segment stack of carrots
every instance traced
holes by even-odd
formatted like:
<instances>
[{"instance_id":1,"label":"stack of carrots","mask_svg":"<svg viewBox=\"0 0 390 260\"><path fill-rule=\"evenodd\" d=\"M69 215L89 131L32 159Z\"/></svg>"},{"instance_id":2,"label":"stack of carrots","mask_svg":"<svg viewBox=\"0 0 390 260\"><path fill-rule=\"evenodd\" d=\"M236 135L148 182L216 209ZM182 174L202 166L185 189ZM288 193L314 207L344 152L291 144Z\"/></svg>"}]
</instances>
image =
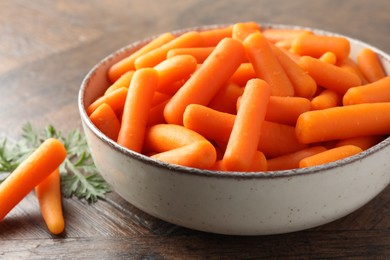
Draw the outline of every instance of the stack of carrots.
<instances>
[{"instance_id":1,"label":"stack of carrots","mask_svg":"<svg viewBox=\"0 0 390 260\"><path fill-rule=\"evenodd\" d=\"M362 49L355 62L350 56L350 42L345 37L318 35L309 30L279 29L264 29L256 22L244 22L225 27L199 31L191 31L178 35L164 33L109 68L108 77L111 83L104 94L87 107L87 112L91 120L102 132L122 146L134 151L168 163L203 169L226 171L270 171L309 167L334 161L354 155L373 146L390 134L390 77L386 75L377 54L370 49Z\"/></svg>"}]
</instances>

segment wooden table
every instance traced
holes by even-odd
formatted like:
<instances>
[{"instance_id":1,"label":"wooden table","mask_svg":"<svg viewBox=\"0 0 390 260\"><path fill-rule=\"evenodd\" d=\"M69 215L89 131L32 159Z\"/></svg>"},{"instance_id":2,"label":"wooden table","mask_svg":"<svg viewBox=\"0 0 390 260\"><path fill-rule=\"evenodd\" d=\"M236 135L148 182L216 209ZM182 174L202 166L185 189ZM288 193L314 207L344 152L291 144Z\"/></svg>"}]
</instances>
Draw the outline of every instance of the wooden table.
<instances>
[{"instance_id":1,"label":"wooden table","mask_svg":"<svg viewBox=\"0 0 390 260\"><path fill-rule=\"evenodd\" d=\"M255 20L253 21L303 25L337 32L366 41L389 53L390 4L387 0L322 1L298 0L294 1L252 0L233 1L177 0L156 1L152 0L133 1L117 0L109 1L99 0L87 1L67 0L51 1L2 0L0 7L0 136L15 140L19 139L21 126L29 121L39 128L51 123L63 132L81 127L77 105L78 89L85 74L99 60L115 50L133 41L170 30L200 25ZM390 186L367 205L346 217L329 224L309 230L282 235L243 237L216 235L186 229L156 219L133 207L114 193L110 193L106 199L90 205L76 199L63 199L66 224L66 230L61 236L53 236L49 234L40 215L35 195L30 194L0 223L0 259L58 259L110 259L121 258L150 259L237 258L358 258L362 259L373 258L382 259L390 257Z\"/></svg>"}]
</instances>

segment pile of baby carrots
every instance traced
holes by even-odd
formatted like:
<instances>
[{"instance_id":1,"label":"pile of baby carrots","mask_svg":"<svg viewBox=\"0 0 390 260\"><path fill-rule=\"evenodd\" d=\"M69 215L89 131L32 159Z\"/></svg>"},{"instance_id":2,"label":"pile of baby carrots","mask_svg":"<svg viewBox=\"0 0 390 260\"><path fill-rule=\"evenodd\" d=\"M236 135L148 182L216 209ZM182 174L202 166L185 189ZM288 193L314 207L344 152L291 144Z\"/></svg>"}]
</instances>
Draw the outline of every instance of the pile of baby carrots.
<instances>
[{"instance_id":1,"label":"pile of baby carrots","mask_svg":"<svg viewBox=\"0 0 390 260\"><path fill-rule=\"evenodd\" d=\"M380 142L390 134L390 77L386 75L377 53L370 49L363 49L354 61L350 56L350 42L346 37L319 35L309 30L264 28L255 22L243 22L220 28L215 28L202 31L189 31L180 35L162 34L109 68L108 73L110 84L104 94L87 107L87 114L98 129L117 143L131 150L168 163L203 169L223 171L270 171L309 167L334 161L357 154Z\"/></svg>"}]
</instances>

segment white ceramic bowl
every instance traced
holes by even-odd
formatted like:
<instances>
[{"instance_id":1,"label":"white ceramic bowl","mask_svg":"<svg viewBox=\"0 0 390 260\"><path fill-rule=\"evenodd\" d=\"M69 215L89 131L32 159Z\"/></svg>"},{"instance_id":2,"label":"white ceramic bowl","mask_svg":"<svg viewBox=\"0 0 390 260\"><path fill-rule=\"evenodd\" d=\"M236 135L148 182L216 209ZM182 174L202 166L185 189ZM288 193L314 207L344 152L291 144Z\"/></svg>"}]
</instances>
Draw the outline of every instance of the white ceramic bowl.
<instances>
[{"instance_id":1,"label":"white ceramic bowl","mask_svg":"<svg viewBox=\"0 0 390 260\"><path fill-rule=\"evenodd\" d=\"M390 182L390 138L359 154L339 161L315 167L283 171L242 173L238 172L221 172L202 170L167 164L129 150L109 139L96 128L88 118L85 109L94 100L104 92L108 85L106 74L107 70L112 64L133 52L153 38L130 44L100 61L86 76L81 86L78 102L83 127L96 165L102 175L115 191L134 206L151 215L171 223L197 230L222 234L243 235L259 235L291 232L310 228L330 222L349 214L367 203L385 188ZM355 57L358 51L364 47L369 47L378 53L387 73L390 73L390 56L374 47L360 41L347 37L351 43L351 56ZM261 24L263 28L269 27L278 28L300 28L302 27L266 24ZM209 26L173 32L179 34L189 30L200 30L215 27ZM306 28L319 34L334 35L336 34L310 28Z\"/></svg>"}]
</instances>

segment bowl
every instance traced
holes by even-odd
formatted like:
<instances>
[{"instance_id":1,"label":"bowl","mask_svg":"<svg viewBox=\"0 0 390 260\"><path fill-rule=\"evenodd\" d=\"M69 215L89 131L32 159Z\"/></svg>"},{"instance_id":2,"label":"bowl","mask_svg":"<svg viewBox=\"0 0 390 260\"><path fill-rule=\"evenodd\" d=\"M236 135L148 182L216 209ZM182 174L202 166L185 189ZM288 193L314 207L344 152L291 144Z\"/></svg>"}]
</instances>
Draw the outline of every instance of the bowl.
<instances>
[{"instance_id":1,"label":"bowl","mask_svg":"<svg viewBox=\"0 0 390 260\"><path fill-rule=\"evenodd\" d=\"M122 147L99 131L89 119L85 109L108 88L107 71L111 65L133 52L154 38L153 37L131 44L106 57L90 70L81 84L78 100L79 110L83 127L95 164L103 177L121 197L139 209L162 220L191 229L213 233L235 235L261 235L287 233L307 229L328 223L347 215L366 204L383 190L390 182L390 137L365 151L349 158L318 166L307 168L268 172L223 172L197 169L164 163ZM364 42L345 36L351 42L351 57L355 57L360 49L368 47L377 52L388 75L390 71L390 56L382 51ZM262 28L308 29L323 35L340 35L312 28L262 23ZM227 25L212 25L181 30L172 33L178 35L191 30L202 30L225 26Z\"/></svg>"}]
</instances>

